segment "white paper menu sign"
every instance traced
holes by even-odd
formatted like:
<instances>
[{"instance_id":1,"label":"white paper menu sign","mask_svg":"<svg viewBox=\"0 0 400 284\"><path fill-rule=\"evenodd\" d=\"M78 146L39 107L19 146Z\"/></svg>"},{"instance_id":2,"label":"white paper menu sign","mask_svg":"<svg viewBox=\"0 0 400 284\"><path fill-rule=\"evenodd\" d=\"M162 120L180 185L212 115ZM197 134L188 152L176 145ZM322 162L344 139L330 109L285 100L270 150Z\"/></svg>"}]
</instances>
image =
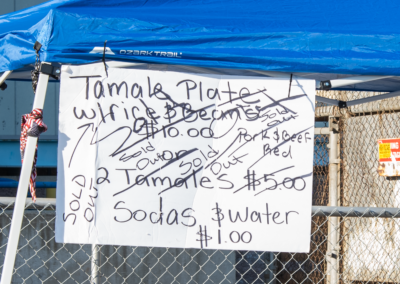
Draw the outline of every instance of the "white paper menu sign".
<instances>
[{"instance_id":1,"label":"white paper menu sign","mask_svg":"<svg viewBox=\"0 0 400 284\"><path fill-rule=\"evenodd\" d=\"M293 78L289 95L289 79L191 74L172 72L110 68L106 74L103 65L84 65L80 66L63 66L61 77L59 127L56 236L56 242L165 247L294 252L308 252L310 244L313 158L315 81Z\"/></svg>"}]
</instances>

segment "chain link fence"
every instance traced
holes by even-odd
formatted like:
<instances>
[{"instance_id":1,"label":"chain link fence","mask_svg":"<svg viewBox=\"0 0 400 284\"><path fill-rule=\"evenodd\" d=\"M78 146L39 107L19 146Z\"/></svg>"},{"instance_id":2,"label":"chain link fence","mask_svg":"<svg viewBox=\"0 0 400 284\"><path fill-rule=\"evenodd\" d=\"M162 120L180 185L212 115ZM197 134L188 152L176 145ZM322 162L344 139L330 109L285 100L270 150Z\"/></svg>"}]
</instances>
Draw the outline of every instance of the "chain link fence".
<instances>
[{"instance_id":1,"label":"chain link fence","mask_svg":"<svg viewBox=\"0 0 400 284\"><path fill-rule=\"evenodd\" d=\"M400 185L396 179L378 176L378 139L400 137L400 99L393 98L385 100L341 109L317 103L316 108L316 121L325 121L328 128L328 118L333 117L339 124L339 154L340 158L338 190L338 210L329 211L329 155L329 128L315 134L312 232L310 254L299 254L272 252L238 251L113 246L98 246L55 243L55 204L44 202L26 207L12 283L92 283L92 256L96 256L98 283L269 283L273 284L288 283L324 283L328 284L347 283L378 283L400 282L400 250L398 245L400 238L398 215L386 208L400 208ZM1 204L0 217L0 271L2 270L12 215L12 201ZM380 93L332 91L320 91L319 96L346 101L373 96ZM332 237L336 233L337 242L332 242ZM372 213L370 208L381 207ZM344 207L354 208L344 212Z\"/></svg>"},{"instance_id":2,"label":"chain link fence","mask_svg":"<svg viewBox=\"0 0 400 284\"><path fill-rule=\"evenodd\" d=\"M398 249L392 244L400 242L400 218L400 209L397 215L385 216L385 209L380 208L373 218L368 215L369 209L359 207L357 218L347 212L328 212L322 207L313 207L311 249L310 254L297 254L273 252L238 251L162 248L110 246L99 246L99 283L311 283L327 283L327 261L336 261L341 264L332 272L337 274L341 283L366 282L399 282L400 273ZM54 238L55 214L55 207L49 203L46 207L28 206L25 212L13 279L13 283L91 283L92 245L64 244L56 243ZM332 218L341 218L337 230L345 229L347 234L342 234L337 245L341 248L338 256L327 255L327 248L329 237L326 232ZM12 204L2 205L0 216L2 226L0 256L4 259L8 233L12 215ZM386 226L389 221L393 226Z\"/></svg>"}]
</instances>

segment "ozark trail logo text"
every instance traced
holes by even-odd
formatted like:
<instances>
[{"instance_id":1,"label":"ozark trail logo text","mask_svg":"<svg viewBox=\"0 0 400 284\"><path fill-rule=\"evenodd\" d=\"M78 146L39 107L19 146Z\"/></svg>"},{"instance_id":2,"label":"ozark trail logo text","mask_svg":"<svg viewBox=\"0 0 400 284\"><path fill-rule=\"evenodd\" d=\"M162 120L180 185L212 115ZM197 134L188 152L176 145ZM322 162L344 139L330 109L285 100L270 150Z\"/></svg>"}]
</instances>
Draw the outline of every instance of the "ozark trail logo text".
<instances>
[{"instance_id":1,"label":"ozark trail logo text","mask_svg":"<svg viewBox=\"0 0 400 284\"><path fill-rule=\"evenodd\" d=\"M146 56L164 57L175 58L181 58L182 53L174 52L155 51L151 51L131 50L119 50L118 54L125 55ZM95 54L103 54L104 50L104 47L94 47L92 51L88 52L90 53ZM115 55L115 54L108 46L105 51L105 54L108 54Z\"/></svg>"}]
</instances>

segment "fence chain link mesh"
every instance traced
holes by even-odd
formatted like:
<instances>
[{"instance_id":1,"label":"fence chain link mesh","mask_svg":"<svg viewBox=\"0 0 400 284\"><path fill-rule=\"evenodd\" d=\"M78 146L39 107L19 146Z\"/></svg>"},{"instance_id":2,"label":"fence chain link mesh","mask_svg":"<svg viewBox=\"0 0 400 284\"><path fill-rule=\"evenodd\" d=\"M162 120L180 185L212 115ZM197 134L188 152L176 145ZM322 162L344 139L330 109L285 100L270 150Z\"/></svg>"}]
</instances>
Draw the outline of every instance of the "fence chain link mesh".
<instances>
[{"instance_id":1,"label":"fence chain link mesh","mask_svg":"<svg viewBox=\"0 0 400 284\"><path fill-rule=\"evenodd\" d=\"M214 250L114 246L98 246L99 254L98 259L99 283L269 283L274 284L289 283L294 284L307 283L355 283L400 282L400 250L398 244L400 240L400 218L364 217L334 217L328 214L316 214L312 215L311 248L309 254L272 252ZM378 155L377 140L383 138L393 138L400 137L400 99L393 98L385 100L341 109L319 103L316 104L316 120L328 122L328 116L333 116L339 121L340 161L340 206L355 207L383 207L400 208L400 185L395 178L386 178L378 175ZM61 244L55 242L55 207L53 203L43 207L30 205L25 211L12 283L91 283L92 246L79 244ZM315 136L314 165L313 206L329 206L329 135L319 135ZM2 270L12 215L13 203L1 204L0 215L0 271ZM333 91L319 91L319 96L346 101L377 95L380 93ZM337 233L339 237L337 244L329 243L329 235ZM337 227L331 227L333 218L338 218ZM337 253L328 252L328 247L334 248ZM333 273L337 276L338 282L333 281Z\"/></svg>"}]
</instances>

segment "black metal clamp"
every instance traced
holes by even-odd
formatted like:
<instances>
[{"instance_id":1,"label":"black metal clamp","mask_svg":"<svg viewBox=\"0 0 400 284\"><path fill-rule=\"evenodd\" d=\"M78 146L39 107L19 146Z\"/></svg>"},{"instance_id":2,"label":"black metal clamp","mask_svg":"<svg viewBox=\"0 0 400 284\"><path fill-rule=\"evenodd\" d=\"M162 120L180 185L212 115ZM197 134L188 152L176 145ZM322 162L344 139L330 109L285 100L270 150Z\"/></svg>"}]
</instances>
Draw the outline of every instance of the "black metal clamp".
<instances>
[{"instance_id":1,"label":"black metal clamp","mask_svg":"<svg viewBox=\"0 0 400 284\"><path fill-rule=\"evenodd\" d=\"M325 81L321 81L320 83L320 87L318 87L322 90L330 90L332 87L331 81L329 80Z\"/></svg>"},{"instance_id":2,"label":"black metal clamp","mask_svg":"<svg viewBox=\"0 0 400 284\"><path fill-rule=\"evenodd\" d=\"M338 106L340 109L343 108L347 108L347 101L343 101L339 100Z\"/></svg>"},{"instance_id":3,"label":"black metal clamp","mask_svg":"<svg viewBox=\"0 0 400 284\"><path fill-rule=\"evenodd\" d=\"M39 71L43 74L46 74L56 79L60 76L61 72L61 70L59 66L57 66L47 63L41 63Z\"/></svg>"}]
</instances>

